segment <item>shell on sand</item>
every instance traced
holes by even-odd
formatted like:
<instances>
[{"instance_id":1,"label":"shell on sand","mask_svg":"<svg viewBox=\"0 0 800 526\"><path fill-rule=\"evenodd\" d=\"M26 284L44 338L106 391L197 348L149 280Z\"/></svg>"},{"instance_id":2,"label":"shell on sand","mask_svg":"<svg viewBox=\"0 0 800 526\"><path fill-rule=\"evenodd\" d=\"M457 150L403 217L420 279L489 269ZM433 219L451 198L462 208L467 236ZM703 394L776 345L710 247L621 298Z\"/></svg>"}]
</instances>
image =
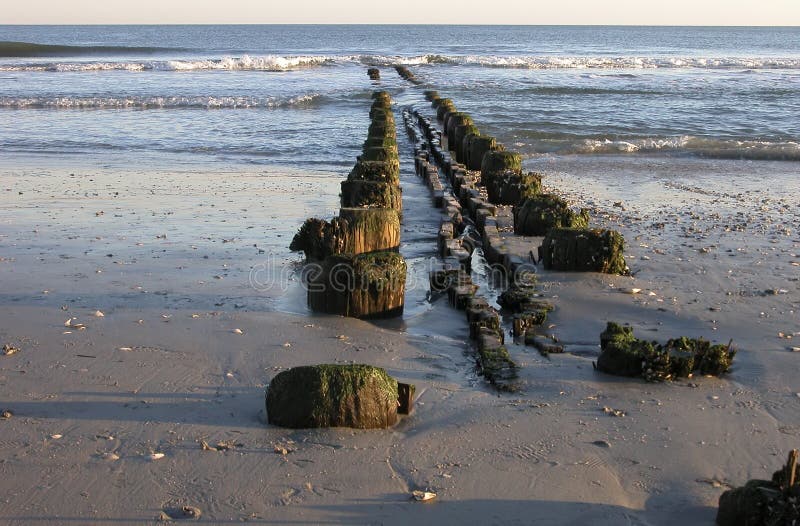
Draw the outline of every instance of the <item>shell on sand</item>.
<instances>
[{"instance_id":1,"label":"shell on sand","mask_svg":"<svg viewBox=\"0 0 800 526\"><path fill-rule=\"evenodd\" d=\"M437 494L433 492L427 491L416 490L412 492L414 500L423 502L432 500L436 498Z\"/></svg>"}]
</instances>

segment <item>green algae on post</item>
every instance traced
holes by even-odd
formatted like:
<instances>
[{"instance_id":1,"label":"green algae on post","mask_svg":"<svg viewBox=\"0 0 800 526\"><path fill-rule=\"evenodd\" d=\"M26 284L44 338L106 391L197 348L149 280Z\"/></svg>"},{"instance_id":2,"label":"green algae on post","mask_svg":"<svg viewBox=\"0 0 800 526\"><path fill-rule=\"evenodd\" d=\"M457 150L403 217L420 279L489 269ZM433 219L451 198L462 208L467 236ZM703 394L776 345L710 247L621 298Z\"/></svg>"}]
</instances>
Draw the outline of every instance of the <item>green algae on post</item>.
<instances>
[{"instance_id":1,"label":"green algae on post","mask_svg":"<svg viewBox=\"0 0 800 526\"><path fill-rule=\"evenodd\" d=\"M569 206L565 200L555 194L542 194L529 197L518 206L514 208L514 229L516 234L535 236L545 236L551 228L563 228L584 229L588 227L589 217L588 210L582 209L576 213Z\"/></svg>"},{"instance_id":2,"label":"green algae on post","mask_svg":"<svg viewBox=\"0 0 800 526\"><path fill-rule=\"evenodd\" d=\"M701 338L695 339L684 337L669 340L665 345L635 338L631 327L625 327L613 322L608 322L606 329L600 334L601 351L596 364L597 370L619 376L641 376L649 382L664 381L691 376L696 372L705 375L721 376L729 370L736 352L730 345L713 344Z\"/></svg>"},{"instance_id":3,"label":"green algae on post","mask_svg":"<svg viewBox=\"0 0 800 526\"><path fill-rule=\"evenodd\" d=\"M352 365L319 365L296 367L275 375L267 390L265 401L269 424L292 428L347 427L366 429L388 428L397 422L398 394L398 383L381 368L358 364Z\"/></svg>"},{"instance_id":4,"label":"green algae on post","mask_svg":"<svg viewBox=\"0 0 800 526\"><path fill-rule=\"evenodd\" d=\"M378 253L355 255L336 255L326 258L318 272L310 278L308 285L308 305L314 311L364 319L393 317L401 315L403 310L407 268L404 258L395 252L378 252Z\"/></svg>"},{"instance_id":5,"label":"green algae on post","mask_svg":"<svg viewBox=\"0 0 800 526\"><path fill-rule=\"evenodd\" d=\"M628 268L624 256L624 238L619 232L602 229L552 228L547 233L540 250L540 257L546 269L566 271L591 271L610 274L618 274L623 275L628 273Z\"/></svg>"},{"instance_id":6,"label":"green algae on post","mask_svg":"<svg viewBox=\"0 0 800 526\"><path fill-rule=\"evenodd\" d=\"M800 524L800 466L797 461L800 454L797 449L790 451L786 465L781 469L775 472L770 480L749 479L744 486L727 490L720 496L716 522L717 526L779 526Z\"/></svg>"},{"instance_id":7,"label":"green algae on post","mask_svg":"<svg viewBox=\"0 0 800 526\"><path fill-rule=\"evenodd\" d=\"M493 174L509 170L518 172L521 171L521 157L519 153L508 151L489 151L484 154L481 165L481 172L482 178L489 177Z\"/></svg>"},{"instance_id":8,"label":"green algae on post","mask_svg":"<svg viewBox=\"0 0 800 526\"><path fill-rule=\"evenodd\" d=\"M361 207L376 208L391 208L401 212L402 208L402 192L399 186L383 182L361 181L343 181L341 184L341 203L342 207L350 207L357 208Z\"/></svg>"},{"instance_id":9,"label":"green algae on post","mask_svg":"<svg viewBox=\"0 0 800 526\"><path fill-rule=\"evenodd\" d=\"M507 205L518 205L528 198L534 197L540 194L542 189L541 175L533 172L526 173L510 170L487 174L482 176L482 180L487 190L489 201L494 204Z\"/></svg>"}]
</instances>

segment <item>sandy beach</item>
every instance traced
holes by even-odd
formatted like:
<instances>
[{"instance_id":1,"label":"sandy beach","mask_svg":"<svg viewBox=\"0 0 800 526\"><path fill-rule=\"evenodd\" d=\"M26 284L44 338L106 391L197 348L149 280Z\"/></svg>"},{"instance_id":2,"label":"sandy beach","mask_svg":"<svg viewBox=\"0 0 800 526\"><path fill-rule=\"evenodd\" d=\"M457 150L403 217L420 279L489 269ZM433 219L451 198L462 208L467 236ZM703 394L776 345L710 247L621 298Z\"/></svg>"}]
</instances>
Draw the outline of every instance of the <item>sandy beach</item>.
<instances>
[{"instance_id":1,"label":"sandy beach","mask_svg":"<svg viewBox=\"0 0 800 526\"><path fill-rule=\"evenodd\" d=\"M308 313L296 273L286 272L285 287L253 287L258 272L299 268L300 257L285 248L299 223L312 214L331 214L337 207L338 180L262 169L159 171L38 164L37 169L6 164L0 170L0 283L0 342L20 350L0 359L0 408L13 414L0 422L0 521L6 524L144 524L157 521L162 512L188 504L202 510L201 523L312 524L490 523L495 524L713 524L720 492L778 469L800 435L800 385L796 374L800 336L798 185L792 163L773 163L774 180L768 189L748 176L748 163L728 163L716 172L699 160L653 162L646 184L631 186L628 179L644 173L620 173L611 157L605 170L562 159L556 167L537 161L548 185L592 209L593 216L625 233L633 277L541 272L540 283L557 307L549 320L568 353L544 358L531 348L508 347L520 367L521 391L500 395L476 375L464 318L420 286L408 293L405 321L375 323ZM416 410L389 431L287 430L265 424L264 389L279 370L312 363L369 363L417 386ZM594 372L600 332L608 320L631 323L640 337L661 340L684 334L733 344L739 350L730 375L654 384ZM422 276L425 258L434 256L436 224L426 221L427 188L404 167L404 255ZM409 499L414 489L430 489L439 497L423 504ZM302 187L303 200L290 194Z\"/></svg>"}]
</instances>

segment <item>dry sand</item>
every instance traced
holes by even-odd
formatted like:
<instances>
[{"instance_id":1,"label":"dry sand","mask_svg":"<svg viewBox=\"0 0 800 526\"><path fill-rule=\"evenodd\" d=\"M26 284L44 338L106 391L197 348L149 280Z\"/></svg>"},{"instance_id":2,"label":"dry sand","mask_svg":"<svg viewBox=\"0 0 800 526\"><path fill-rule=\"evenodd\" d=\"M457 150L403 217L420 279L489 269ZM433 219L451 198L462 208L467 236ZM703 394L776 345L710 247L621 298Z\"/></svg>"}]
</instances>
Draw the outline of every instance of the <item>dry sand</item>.
<instances>
[{"instance_id":1,"label":"dry sand","mask_svg":"<svg viewBox=\"0 0 800 526\"><path fill-rule=\"evenodd\" d=\"M462 314L451 311L441 297L427 300L422 286L410 293L405 323L377 324L307 313L297 278L287 273L288 287L262 290L252 287L251 269L294 269L299 258L285 249L297 225L309 215L331 216L337 207L338 179L235 169L231 173L1 167L0 178L0 342L21 349L0 359L0 408L14 413L0 424L0 522L7 524L144 524L156 521L163 510L188 505L202 509L204 523L304 524L309 523L386 524L713 524L718 496L728 486L771 473L800 441L800 381L797 376L800 340L798 196L800 185L786 163L780 187L761 188L742 171L734 184L715 185L712 177L664 177L665 167L654 167L649 185L631 186L633 176L560 164L546 181L583 203L627 235L634 278L546 273L541 279L557 306L552 329L574 354L543 358L532 350L513 345L511 354L521 365L522 392L498 395L475 375ZM387 431L279 429L265 424L264 389L276 372L298 364L361 362L384 367L395 377L418 385L415 413ZM681 334L733 342L740 349L731 375L660 384L606 376L592 370L600 333L607 319L632 323L639 336L662 340ZM424 242L434 251L436 227L407 212L403 235L416 273L424 276ZM405 197L423 202L424 189L411 177L404 177ZM409 500L414 489L430 489L439 495L430 503ZM625 412L625 417L607 416L604 406ZM643 290L636 296L619 292L632 286Z\"/></svg>"}]
</instances>

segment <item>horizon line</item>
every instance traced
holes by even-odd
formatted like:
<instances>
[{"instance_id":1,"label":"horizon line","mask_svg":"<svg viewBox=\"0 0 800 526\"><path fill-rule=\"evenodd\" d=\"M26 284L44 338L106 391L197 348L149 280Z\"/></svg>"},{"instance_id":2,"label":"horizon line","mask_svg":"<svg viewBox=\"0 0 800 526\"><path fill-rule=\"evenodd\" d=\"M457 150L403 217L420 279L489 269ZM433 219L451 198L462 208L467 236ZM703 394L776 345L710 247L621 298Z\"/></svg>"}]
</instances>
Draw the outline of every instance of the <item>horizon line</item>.
<instances>
[{"instance_id":1,"label":"horizon line","mask_svg":"<svg viewBox=\"0 0 800 526\"><path fill-rule=\"evenodd\" d=\"M93 22L91 23L2 23L0 27L39 26L45 27L68 26L225 26L384 26L388 27L417 26L433 26L454 27L461 26L484 27L662 27L666 28L671 27L746 28L800 28L800 25L756 24L747 25L735 24L657 24L635 23L594 24L587 24L577 23L573 24L553 23L522 24L518 23L433 23L429 22L419 23L406 22L402 23L370 22L341 22L337 23L319 22L282 22L260 23L230 22L181 22L159 23L154 22L136 23L110 22Z\"/></svg>"}]
</instances>

